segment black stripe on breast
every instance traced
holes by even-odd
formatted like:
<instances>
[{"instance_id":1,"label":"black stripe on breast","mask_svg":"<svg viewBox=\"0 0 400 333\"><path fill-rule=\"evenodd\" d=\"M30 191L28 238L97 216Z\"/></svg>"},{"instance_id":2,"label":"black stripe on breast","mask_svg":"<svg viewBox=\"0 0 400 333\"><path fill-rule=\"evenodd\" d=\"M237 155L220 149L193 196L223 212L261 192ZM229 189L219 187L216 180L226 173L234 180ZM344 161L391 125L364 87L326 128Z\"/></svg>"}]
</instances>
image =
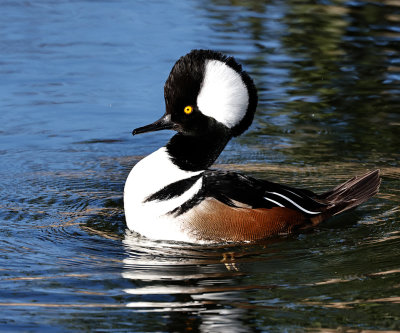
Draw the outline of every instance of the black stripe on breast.
<instances>
[{"instance_id":1,"label":"black stripe on breast","mask_svg":"<svg viewBox=\"0 0 400 333\"><path fill-rule=\"evenodd\" d=\"M199 204L201 202L205 199L202 189L200 192L195 195L180 206L177 207L168 213L176 216L178 216L188 211Z\"/></svg>"},{"instance_id":2,"label":"black stripe on breast","mask_svg":"<svg viewBox=\"0 0 400 333\"><path fill-rule=\"evenodd\" d=\"M164 200L168 200L172 198L177 197L181 195L192 187L197 180L202 177L202 173L198 174L200 175L195 175L195 176L177 181L166 186L160 190L149 196L148 196L144 202L147 202L157 200L161 201Z\"/></svg>"}]
</instances>

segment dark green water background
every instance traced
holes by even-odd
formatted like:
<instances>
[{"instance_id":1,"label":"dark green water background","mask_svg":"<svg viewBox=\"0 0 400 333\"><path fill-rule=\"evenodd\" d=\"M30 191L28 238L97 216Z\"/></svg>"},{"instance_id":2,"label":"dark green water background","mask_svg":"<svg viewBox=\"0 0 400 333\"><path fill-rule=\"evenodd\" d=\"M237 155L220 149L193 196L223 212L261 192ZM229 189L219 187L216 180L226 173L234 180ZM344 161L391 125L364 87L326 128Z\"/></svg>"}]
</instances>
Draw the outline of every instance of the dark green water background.
<instances>
[{"instance_id":1,"label":"dark green water background","mask_svg":"<svg viewBox=\"0 0 400 333\"><path fill-rule=\"evenodd\" d=\"M217 332L400 331L400 2L395 0L377 1L224 1L220 0L160 1L6 0L0 2L0 331L31 332ZM126 231L122 203L123 186L130 169L139 159L166 143L171 133L155 133L132 138L131 129L155 120L164 112L163 85L174 62L193 48L211 48L235 56L254 79L259 90L260 102L254 124L246 134L230 143L219 159L217 166L320 192L366 170L381 168L383 180L380 193L357 210L322 226L310 233L266 241L262 244L206 247L146 240Z\"/></svg>"}]
</instances>

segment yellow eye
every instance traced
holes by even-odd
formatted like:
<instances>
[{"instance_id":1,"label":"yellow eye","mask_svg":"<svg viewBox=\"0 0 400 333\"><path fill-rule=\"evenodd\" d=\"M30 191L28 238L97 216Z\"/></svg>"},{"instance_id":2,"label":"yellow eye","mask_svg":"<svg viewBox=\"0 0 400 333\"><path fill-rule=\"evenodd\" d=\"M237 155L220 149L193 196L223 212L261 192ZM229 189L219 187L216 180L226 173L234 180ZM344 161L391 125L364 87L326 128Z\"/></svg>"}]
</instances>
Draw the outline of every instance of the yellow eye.
<instances>
[{"instance_id":1,"label":"yellow eye","mask_svg":"<svg viewBox=\"0 0 400 333\"><path fill-rule=\"evenodd\" d=\"M184 109L184 113L186 114L190 114L194 111L193 110L192 106L186 106Z\"/></svg>"}]
</instances>

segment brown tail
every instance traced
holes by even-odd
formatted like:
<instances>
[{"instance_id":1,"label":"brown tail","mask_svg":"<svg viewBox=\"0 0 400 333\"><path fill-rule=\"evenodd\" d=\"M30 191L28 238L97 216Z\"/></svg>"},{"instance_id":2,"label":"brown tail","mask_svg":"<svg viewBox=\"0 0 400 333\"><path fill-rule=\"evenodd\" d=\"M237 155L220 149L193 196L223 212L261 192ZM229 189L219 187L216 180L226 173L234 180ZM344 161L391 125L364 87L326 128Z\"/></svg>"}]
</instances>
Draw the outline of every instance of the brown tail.
<instances>
[{"instance_id":1,"label":"brown tail","mask_svg":"<svg viewBox=\"0 0 400 333\"><path fill-rule=\"evenodd\" d=\"M336 215L360 205L378 192L381 181L380 174L380 170L373 170L361 176L356 176L336 187L332 190L318 196L318 199L323 203L328 205L323 214L314 218L313 221L318 223L332 216Z\"/></svg>"}]
</instances>

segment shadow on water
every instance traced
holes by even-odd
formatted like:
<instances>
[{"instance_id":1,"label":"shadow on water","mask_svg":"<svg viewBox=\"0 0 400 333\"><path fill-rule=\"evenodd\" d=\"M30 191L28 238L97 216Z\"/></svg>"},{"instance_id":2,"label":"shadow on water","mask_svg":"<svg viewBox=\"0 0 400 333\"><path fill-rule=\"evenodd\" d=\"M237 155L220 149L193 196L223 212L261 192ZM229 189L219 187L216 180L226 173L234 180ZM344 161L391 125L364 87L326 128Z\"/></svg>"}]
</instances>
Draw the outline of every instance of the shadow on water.
<instances>
[{"instance_id":1,"label":"shadow on water","mask_svg":"<svg viewBox=\"0 0 400 333\"><path fill-rule=\"evenodd\" d=\"M0 329L15 331L139 331L246 332L269 331L400 330L399 204L400 200L399 136L400 50L400 7L396 1L369 2L237 1L211 0L204 2L167 2L147 3L74 1L57 4L51 1L2 3L0 7L6 14L1 22L0 57L1 90L0 167ZM174 61L190 49L197 47L216 49L236 56L253 77L259 90L260 103L254 124L246 134L230 143L215 167L240 171L258 177L322 192L367 169L381 168L383 178L380 193L357 210L322 225L312 232L269 240L256 244L202 246L147 240L125 229L122 197L124 182L132 166L141 158L165 143L171 134L161 133L129 138L132 129L158 118L163 111L162 86Z\"/></svg>"}]
</instances>

